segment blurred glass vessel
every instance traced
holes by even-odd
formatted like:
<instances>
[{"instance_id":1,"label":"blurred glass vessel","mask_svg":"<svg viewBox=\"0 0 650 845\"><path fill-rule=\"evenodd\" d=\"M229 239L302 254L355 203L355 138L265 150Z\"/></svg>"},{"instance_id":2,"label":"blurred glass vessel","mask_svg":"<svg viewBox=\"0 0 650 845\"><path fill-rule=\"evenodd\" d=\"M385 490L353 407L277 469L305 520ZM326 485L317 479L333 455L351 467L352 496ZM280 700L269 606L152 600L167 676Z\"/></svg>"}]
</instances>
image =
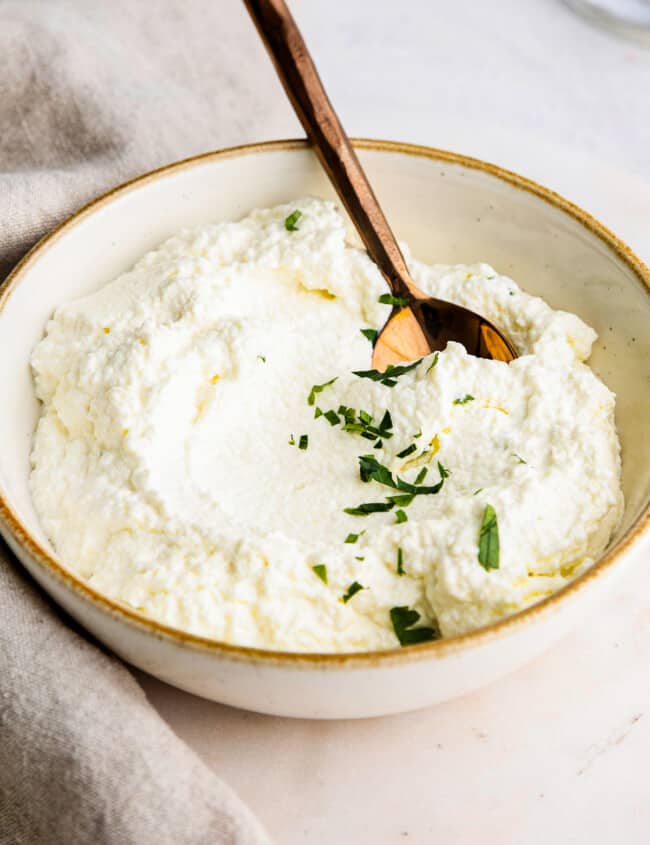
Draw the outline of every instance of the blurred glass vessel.
<instances>
[{"instance_id":1,"label":"blurred glass vessel","mask_svg":"<svg viewBox=\"0 0 650 845\"><path fill-rule=\"evenodd\" d=\"M621 34L650 44L650 0L564 0L568 6L596 23Z\"/></svg>"}]
</instances>

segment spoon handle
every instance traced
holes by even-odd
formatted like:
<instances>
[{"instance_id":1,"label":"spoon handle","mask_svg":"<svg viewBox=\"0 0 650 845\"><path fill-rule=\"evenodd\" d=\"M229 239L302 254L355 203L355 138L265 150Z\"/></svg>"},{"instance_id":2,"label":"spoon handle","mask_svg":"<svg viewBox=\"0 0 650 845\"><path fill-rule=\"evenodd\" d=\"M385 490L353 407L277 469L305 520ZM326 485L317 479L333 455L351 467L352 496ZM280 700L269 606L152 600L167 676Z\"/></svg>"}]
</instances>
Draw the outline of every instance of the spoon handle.
<instances>
[{"instance_id":1,"label":"spoon handle","mask_svg":"<svg viewBox=\"0 0 650 845\"><path fill-rule=\"evenodd\" d=\"M301 34L284 0L243 0L272 59L279 77L309 139L358 232L369 254L381 271L395 296L412 298L412 283L404 258L350 142L329 100Z\"/></svg>"}]
</instances>

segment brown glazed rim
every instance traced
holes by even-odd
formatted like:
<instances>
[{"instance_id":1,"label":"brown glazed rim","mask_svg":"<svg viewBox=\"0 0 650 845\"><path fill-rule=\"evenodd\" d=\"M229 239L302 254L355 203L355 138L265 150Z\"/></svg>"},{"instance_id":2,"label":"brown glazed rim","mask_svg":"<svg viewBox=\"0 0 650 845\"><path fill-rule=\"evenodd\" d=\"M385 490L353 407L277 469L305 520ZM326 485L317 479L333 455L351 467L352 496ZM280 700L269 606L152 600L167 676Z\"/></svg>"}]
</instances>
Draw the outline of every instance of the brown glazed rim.
<instances>
[{"instance_id":1,"label":"brown glazed rim","mask_svg":"<svg viewBox=\"0 0 650 845\"><path fill-rule=\"evenodd\" d=\"M178 646L213 653L220 658L250 663L308 669L363 668L439 658L491 642L496 638L512 634L523 626L547 616L610 571L623 555L650 528L650 501L623 538L583 575L551 596L528 608L490 625L465 634L414 646L381 651L342 653L300 653L244 647L194 635L159 623L143 614L96 591L62 565L24 526L0 489L0 523L43 572L108 616L117 617L128 627ZM415 156L483 172L530 194L567 214L601 240L635 274L650 296L650 272L645 264L609 230L583 210L556 193L515 173L474 158L424 146L372 139L354 139L356 149ZM75 225L114 199L163 176L212 161L254 154L309 149L307 140L281 140L239 146L195 156L160 168L126 182L85 205L39 241L16 266L0 288L0 311L36 261Z\"/></svg>"}]
</instances>

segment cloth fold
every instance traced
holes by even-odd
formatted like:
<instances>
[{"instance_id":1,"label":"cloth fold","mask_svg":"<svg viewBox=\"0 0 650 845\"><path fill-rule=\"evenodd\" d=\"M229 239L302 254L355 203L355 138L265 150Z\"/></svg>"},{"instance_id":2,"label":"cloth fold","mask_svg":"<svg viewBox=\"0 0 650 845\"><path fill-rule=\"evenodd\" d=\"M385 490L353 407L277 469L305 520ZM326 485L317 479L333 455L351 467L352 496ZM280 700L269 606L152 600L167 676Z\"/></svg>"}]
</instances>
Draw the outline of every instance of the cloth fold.
<instances>
[{"instance_id":1,"label":"cloth fold","mask_svg":"<svg viewBox=\"0 0 650 845\"><path fill-rule=\"evenodd\" d=\"M269 841L260 826L239 799L173 733L147 701L142 689L124 666L74 630L18 568L5 544L0 541L0 600L3 608L0 629L0 842L5 845L108 843L115 845L138 843L210 845L260 845Z\"/></svg>"},{"instance_id":2,"label":"cloth fold","mask_svg":"<svg viewBox=\"0 0 650 845\"><path fill-rule=\"evenodd\" d=\"M190 2L129 0L0 0L0 280L41 235L85 202L119 182L179 158L276 134L291 134L290 111L240 0L194 0ZM254 845L269 841L258 823L234 794L174 734L150 706L135 679L121 663L87 640L43 597L3 543L0 547L0 845L127 845L183 845L187 843ZM240 80L259 79L253 88ZM12 412L0 404L0 414Z\"/></svg>"}]
</instances>

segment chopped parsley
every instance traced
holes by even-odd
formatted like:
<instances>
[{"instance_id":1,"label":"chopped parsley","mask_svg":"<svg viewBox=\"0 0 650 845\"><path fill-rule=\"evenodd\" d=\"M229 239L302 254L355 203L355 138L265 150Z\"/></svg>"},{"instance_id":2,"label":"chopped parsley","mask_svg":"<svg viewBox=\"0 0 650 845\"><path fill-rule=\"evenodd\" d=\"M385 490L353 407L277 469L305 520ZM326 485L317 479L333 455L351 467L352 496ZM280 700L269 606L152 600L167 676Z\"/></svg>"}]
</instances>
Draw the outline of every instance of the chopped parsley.
<instances>
[{"instance_id":1,"label":"chopped parsley","mask_svg":"<svg viewBox=\"0 0 650 845\"><path fill-rule=\"evenodd\" d=\"M416 439L420 438L422 436L422 432L421 428L418 432L413 435L413 438Z\"/></svg>"},{"instance_id":2,"label":"chopped parsley","mask_svg":"<svg viewBox=\"0 0 650 845\"><path fill-rule=\"evenodd\" d=\"M448 478L451 474L449 470L448 470L442 465L440 461L438 461L437 464L439 472L440 478L443 479Z\"/></svg>"},{"instance_id":3,"label":"chopped parsley","mask_svg":"<svg viewBox=\"0 0 650 845\"><path fill-rule=\"evenodd\" d=\"M512 456L516 458L519 464L527 464L527 461L522 458L516 453L512 453Z\"/></svg>"},{"instance_id":4,"label":"chopped parsley","mask_svg":"<svg viewBox=\"0 0 650 845\"><path fill-rule=\"evenodd\" d=\"M412 645L427 641L438 639L440 635L438 631L431 627L422 627L416 628L412 627L420 620L420 615L417 611L406 606L391 607L390 615L391 622L396 636L401 646Z\"/></svg>"},{"instance_id":5,"label":"chopped parsley","mask_svg":"<svg viewBox=\"0 0 650 845\"><path fill-rule=\"evenodd\" d=\"M478 493L482 492L484 488L481 487L474 491L473 495L477 495Z\"/></svg>"},{"instance_id":6,"label":"chopped parsley","mask_svg":"<svg viewBox=\"0 0 650 845\"><path fill-rule=\"evenodd\" d=\"M331 385L336 381L338 377L335 377L330 380L324 383L316 385L313 385L307 399L308 405L313 406L315 403L315 399L316 395L320 393L327 387Z\"/></svg>"},{"instance_id":7,"label":"chopped parsley","mask_svg":"<svg viewBox=\"0 0 650 845\"><path fill-rule=\"evenodd\" d=\"M408 506L412 502L415 497L415 494L409 494L405 495L390 496L386 499L397 507L404 507Z\"/></svg>"},{"instance_id":8,"label":"chopped parsley","mask_svg":"<svg viewBox=\"0 0 650 845\"><path fill-rule=\"evenodd\" d=\"M297 231L299 227L297 225L298 221L302 216L302 212L296 208L292 213L288 215L284 221L285 229L290 232Z\"/></svg>"},{"instance_id":9,"label":"chopped parsley","mask_svg":"<svg viewBox=\"0 0 650 845\"><path fill-rule=\"evenodd\" d=\"M375 481L381 484L406 493L416 495L439 494L448 473L443 466L439 464L441 479L436 485L426 486L420 485L427 472L427 467L422 468L415 479L415 483L408 482L398 476L394 477L388 468L383 465L372 455L364 455L359 457L360 477L363 482ZM393 496L389 501L395 501ZM402 503L393 502L397 505Z\"/></svg>"},{"instance_id":10,"label":"chopped parsley","mask_svg":"<svg viewBox=\"0 0 650 845\"><path fill-rule=\"evenodd\" d=\"M353 371L353 374L361 378L366 378L380 383L388 387L393 387L398 383L396 378L412 370L419 365L422 360L421 358L409 364L399 365L390 365L382 372L374 369L363 371Z\"/></svg>"},{"instance_id":11,"label":"chopped parsley","mask_svg":"<svg viewBox=\"0 0 650 845\"><path fill-rule=\"evenodd\" d=\"M393 436L392 427L393 423L390 413L386 411L381 420L377 425L373 425L373 417L366 411L360 410L357 417L354 409L339 406L339 414L345 409L343 430L352 433L356 433L365 439L372 440L377 440L381 443L382 438L389 439ZM379 448L376 443L374 448Z\"/></svg>"},{"instance_id":12,"label":"chopped parsley","mask_svg":"<svg viewBox=\"0 0 650 845\"><path fill-rule=\"evenodd\" d=\"M397 564L396 571L399 576L402 576L406 574L403 565L403 551L401 547L399 547L397 553Z\"/></svg>"},{"instance_id":13,"label":"chopped parsley","mask_svg":"<svg viewBox=\"0 0 650 845\"><path fill-rule=\"evenodd\" d=\"M406 457L416 451L417 446L414 443L409 446L397 454L397 458L402 458Z\"/></svg>"},{"instance_id":14,"label":"chopped parsley","mask_svg":"<svg viewBox=\"0 0 650 845\"><path fill-rule=\"evenodd\" d=\"M373 346L375 345L379 332L375 329L370 328L360 329L362 335L368 339Z\"/></svg>"},{"instance_id":15,"label":"chopped parsley","mask_svg":"<svg viewBox=\"0 0 650 845\"><path fill-rule=\"evenodd\" d=\"M399 508L395 513L396 521L397 524L403 523L408 521L408 517L405 511Z\"/></svg>"},{"instance_id":16,"label":"chopped parsley","mask_svg":"<svg viewBox=\"0 0 650 845\"><path fill-rule=\"evenodd\" d=\"M427 369L427 374L437 365L439 357L439 352L435 352L435 353L431 362L428 368Z\"/></svg>"},{"instance_id":17,"label":"chopped parsley","mask_svg":"<svg viewBox=\"0 0 650 845\"><path fill-rule=\"evenodd\" d=\"M464 397L453 400L453 405L462 405L466 404L471 401L473 401L475 397L470 394L465 394Z\"/></svg>"},{"instance_id":18,"label":"chopped parsley","mask_svg":"<svg viewBox=\"0 0 650 845\"><path fill-rule=\"evenodd\" d=\"M264 363L266 363L266 357L262 355L257 355L256 357Z\"/></svg>"},{"instance_id":19,"label":"chopped parsley","mask_svg":"<svg viewBox=\"0 0 650 845\"><path fill-rule=\"evenodd\" d=\"M363 556L355 556L355 560L360 561L364 561L365 559L365 557Z\"/></svg>"},{"instance_id":20,"label":"chopped parsley","mask_svg":"<svg viewBox=\"0 0 650 845\"><path fill-rule=\"evenodd\" d=\"M340 418L334 410L329 410L322 414L328 421L330 425L335 426L340 423Z\"/></svg>"},{"instance_id":21,"label":"chopped parsley","mask_svg":"<svg viewBox=\"0 0 650 845\"><path fill-rule=\"evenodd\" d=\"M288 442L289 445L295 445L296 442L293 434L292 434L289 439Z\"/></svg>"},{"instance_id":22,"label":"chopped parsley","mask_svg":"<svg viewBox=\"0 0 650 845\"><path fill-rule=\"evenodd\" d=\"M358 507L345 508L344 512L350 515L357 516L366 516L372 513L390 511L395 506L395 502L375 502L363 503L357 506Z\"/></svg>"},{"instance_id":23,"label":"chopped parsley","mask_svg":"<svg viewBox=\"0 0 650 845\"><path fill-rule=\"evenodd\" d=\"M479 533L479 542L478 559L483 568L487 570L499 568L499 536L497 518L496 513L492 505L487 504L484 513L482 522Z\"/></svg>"},{"instance_id":24,"label":"chopped parsley","mask_svg":"<svg viewBox=\"0 0 650 845\"><path fill-rule=\"evenodd\" d=\"M323 583L327 585L328 583L327 567L323 564L317 564L312 567L314 572L320 579Z\"/></svg>"},{"instance_id":25,"label":"chopped parsley","mask_svg":"<svg viewBox=\"0 0 650 845\"><path fill-rule=\"evenodd\" d=\"M378 302L382 304L387 304L400 307L404 307L408 304L408 300L405 298L393 296L392 294L383 294L379 297Z\"/></svg>"},{"instance_id":26,"label":"chopped parsley","mask_svg":"<svg viewBox=\"0 0 650 845\"><path fill-rule=\"evenodd\" d=\"M363 586L359 582L355 581L347 588L347 590L341 598L342 603L347 603L351 598L359 592L368 588Z\"/></svg>"},{"instance_id":27,"label":"chopped parsley","mask_svg":"<svg viewBox=\"0 0 650 845\"><path fill-rule=\"evenodd\" d=\"M304 434L300 436L298 447L301 450L306 450L308 447L308 434Z\"/></svg>"},{"instance_id":28,"label":"chopped parsley","mask_svg":"<svg viewBox=\"0 0 650 845\"><path fill-rule=\"evenodd\" d=\"M358 533L349 533L343 543L349 544L353 544L357 542L360 536L361 536L366 532L362 531Z\"/></svg>"}]
</instances>

